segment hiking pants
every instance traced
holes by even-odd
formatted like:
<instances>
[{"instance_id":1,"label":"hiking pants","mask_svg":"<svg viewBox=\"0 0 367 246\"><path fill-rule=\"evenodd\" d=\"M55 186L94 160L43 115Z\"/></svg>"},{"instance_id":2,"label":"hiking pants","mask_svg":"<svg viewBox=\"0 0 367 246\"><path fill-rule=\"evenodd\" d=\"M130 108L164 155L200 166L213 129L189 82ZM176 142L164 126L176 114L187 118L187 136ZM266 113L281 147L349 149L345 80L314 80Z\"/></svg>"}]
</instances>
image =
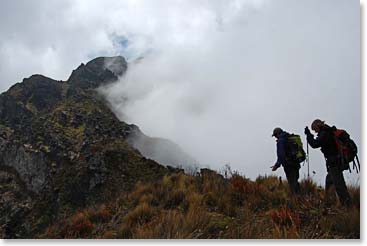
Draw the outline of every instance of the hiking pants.
<instances>
[{"instance_id":1,"label":"hiking pants","mask_svg":"<svg viewBox=\"0 0 367 246\"><path fill-rule=\"evenodd\" d=\"M290 189L292 194L299 194L300 192L300 186L298 182L299 177L299 173L300 165L295 163L294 164L290 164L286 165L283 166Z\"/></svg>"},{"instance_id":2,"label":"hiking pants","mask_svg":"<svg viewBox=\"0 0 367 246\"><path fill-rule=\"evenodd\" d=\"M325 190L328 196L329 191L332 185L336 186L335 187L336 192L340 201L342 205L346 205L346 206L350 205L351 199L348 191L346 185L343 174L343 171L340 164L339 166L337 161L328 161L327 159L327 171L328 171L325 182Z\"/></svg>"}]
</instances>

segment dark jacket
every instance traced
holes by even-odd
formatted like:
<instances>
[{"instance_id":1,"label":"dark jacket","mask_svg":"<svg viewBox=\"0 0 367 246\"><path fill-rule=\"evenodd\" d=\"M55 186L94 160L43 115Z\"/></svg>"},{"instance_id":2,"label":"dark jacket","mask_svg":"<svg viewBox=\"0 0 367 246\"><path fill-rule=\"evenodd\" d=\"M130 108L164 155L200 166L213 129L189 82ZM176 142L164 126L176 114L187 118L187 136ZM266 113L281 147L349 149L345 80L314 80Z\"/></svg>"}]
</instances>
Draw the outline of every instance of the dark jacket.
<instances>
[{"instance_id":1,"label":"dark jacket","mask_svg":"<svg viewBox=\"0 0 367 246\"><path fill-rule=\"evenodd\" d=\"M319 133L318 133L316 138L314 138L314 135L310 133L307 136L307 140L309 144L312 148L320 148L321 146L321 151L324 155L326 159L331 159L329 158L335 159L338 155L338 150L336 145L334 132L337 128L335 126L331 127L327 125L325 125L321 128Z\"/></svg>"},{"instance_id":2,"label":"dark jacket","mask_svg":"<svg viewBox=\"0 0 367 246\"><path fill-rule=\"evenodd\" d=\"M283 133L280 133L279 138L277 141L277 160L275 164L275 166L280 167L282 164L283 166L287 164L286 161L286 152L287 134L289 133L285 132L281 132Z\"/></svg>"}]
</instances>

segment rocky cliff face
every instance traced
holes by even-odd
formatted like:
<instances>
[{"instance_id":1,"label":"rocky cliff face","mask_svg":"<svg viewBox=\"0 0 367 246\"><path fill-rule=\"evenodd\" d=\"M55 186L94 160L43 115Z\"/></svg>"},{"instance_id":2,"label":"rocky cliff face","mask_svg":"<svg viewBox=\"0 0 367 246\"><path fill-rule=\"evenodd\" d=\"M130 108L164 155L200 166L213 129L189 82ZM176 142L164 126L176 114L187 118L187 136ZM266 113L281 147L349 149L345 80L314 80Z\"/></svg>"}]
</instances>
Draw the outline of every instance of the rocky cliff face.
<instances>
[{"instance_id":1,"label":"rocky cliff face","mask_svg":"<svg viewBox=\"0 0 367 246\"><path fill-rule=\"evenodd\" d=\"M169 172L165 167L143 156L137 149L140 145L131 141L132 136L138 136L146 142L149 138L142 133L137 126L121 122L108 107L105 100L94 90L101 85L113 82L127 70L127 63L123 57L100 57L78 67L67 81L56 81L41 75L34 75L13 86L6 92L0 95L0 233L3 238L21 238L32 237L52 222L80 208L108 200L131 189L138 180L146 182L159 178Z\"/></svg>"}]
</instances>

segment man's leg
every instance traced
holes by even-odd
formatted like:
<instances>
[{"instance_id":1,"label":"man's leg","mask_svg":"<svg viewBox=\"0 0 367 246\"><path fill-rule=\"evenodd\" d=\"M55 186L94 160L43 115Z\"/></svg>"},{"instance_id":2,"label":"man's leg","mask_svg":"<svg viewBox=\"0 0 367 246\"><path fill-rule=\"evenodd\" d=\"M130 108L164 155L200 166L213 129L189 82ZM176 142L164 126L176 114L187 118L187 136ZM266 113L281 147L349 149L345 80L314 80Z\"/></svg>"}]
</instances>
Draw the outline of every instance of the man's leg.
<instances>
[{"instance_id":1,"label":"man's leg","mask_svg":"<svg viewBox=\"0 0 367 246\"><path fill-rule=\"evenodd\" d=\"M299 194L300 190L300 187L298 182L299 176L299 169L296 167L291 166L287 166L285 167L284 168L285 172L290 189L292 194Z\"/></svg>"},{"instance_id":2,"label":"man's leg","mask_svg":"<svg viewBox=\"0 0 367 246\"><path fill-rule=\"evenodd\" d=\"M295 168L294 173L295 171L295 177L296 189L296 193L299 194L300 194L300 185L298 181L299 179L299 175L300 165L298 164Z\"/></svg>"},{"instance_id":3,"label":"man's leg","mask_svg":"<svg viewBox=\"0 0 367 246\"><path fill-rule=\"evenodd\" d=\"M340 201L343 205L349 206L351 201L351 199L348 191L346 185L343 174L343 172L339 166L332 166L334 167L329 167L329 173L331 178L334 185Z\"/></svg>"},{"instance_id":4,"label":"man's leg","mask_svg":"<svg viewBox=\"0 0 367 246\"><path fill-rule=\"evenodd\" d=\"M329 169L325 179L325 206L327 207L331 207L332 201L333 199L331 198L332 194L331 193L333 192L332 189L333 182L330 174L329 173Z\"/></svg>"}]
</instances>

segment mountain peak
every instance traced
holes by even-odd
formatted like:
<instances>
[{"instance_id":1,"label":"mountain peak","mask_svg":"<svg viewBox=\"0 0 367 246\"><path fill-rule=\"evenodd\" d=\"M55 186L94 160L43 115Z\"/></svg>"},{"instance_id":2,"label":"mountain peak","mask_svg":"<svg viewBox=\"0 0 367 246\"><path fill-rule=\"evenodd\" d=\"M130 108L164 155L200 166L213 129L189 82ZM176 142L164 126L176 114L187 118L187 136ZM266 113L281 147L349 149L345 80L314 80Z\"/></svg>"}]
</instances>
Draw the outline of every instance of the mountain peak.
<instances>
[{"instance_id":1,"label":"mountain peak","mask_svg":"<svg viewBox=\"0 0 367 246\"><path fill-rule=\"evenodd\" d=\"M107 69L114 73L116 76L120 76L126 71L127 67L127 63L124 57L120 56L116 56L112 57L98 57L90 61L86 64L86 66L95 71L99 71Z\"/></svg>"},{"instance_id":2,"label":"mountain peak","mask_svg":"<svg viewBox=\"0 0 367 246\"><path fill-rule=\"evenodd\" d=\"M40 236L43 231L49 224L86 206L91 206L107 201L111 201L120 194L127 194L139 181L150 182L161 179L169 173L178 171L178 169L167 168L157 162L162 160L164 164L174 165L176 160L171 158L174 151L181 153L176 146L169 142L156 138L152 139L142 133L138 127L119 120L109 107L104 98L94 89L101 85L117 80L127 69L127 63L123 57L100 57L81 65L73 71L68 81L57 81L39 74L33 75L14 85L6 92L0 94L0 237L5 238L27 238ZM177 166L187 159L181 157Z\"/></svg>"},{"instance_id":3,"label":"mountain peak","mask_svg":"<svg viewBox=\"0 0 367 246\"><path fill-rule=\"evenodd\" d=\"M103 84L115 81L127 70L127 63L124 57L120 56L115 56L113 57L98 57L90 61L85 65L83 63L76 69L72 73L68 80L68 81L72 86L77 87L84 89L96 88Z\"/></svg>"}]
</instances>

